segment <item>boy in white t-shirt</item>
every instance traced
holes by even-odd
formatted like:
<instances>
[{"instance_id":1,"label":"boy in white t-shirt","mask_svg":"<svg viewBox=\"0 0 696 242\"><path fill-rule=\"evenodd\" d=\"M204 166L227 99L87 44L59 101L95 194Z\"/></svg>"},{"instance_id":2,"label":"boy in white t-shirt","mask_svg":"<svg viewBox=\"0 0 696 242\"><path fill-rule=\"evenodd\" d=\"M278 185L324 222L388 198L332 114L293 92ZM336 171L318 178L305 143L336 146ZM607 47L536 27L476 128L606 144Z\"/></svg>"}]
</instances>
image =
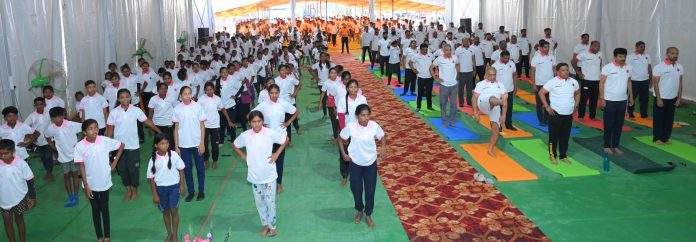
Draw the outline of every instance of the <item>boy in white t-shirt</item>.
<instances>
[{"instance_id":1,"label":"boy in white t-shirt","mask_svg":"<svg viewBox=\"0 0 696 242\"><path fill-rule=\"evenodd\" d=\"M36 148L36 152L38 153L46 173L43 179L50 182L53 181L53 176L52 172L54 167L53 152L48 145L44 134L50 122L48 111L44 108L45 106L44 98L40 97L34 98L34 104L35 110L26 118L24 123L28 125L40 133L35 142Z\"/></svg>"},{"instance_id":2,"label":"boy in white t-shirt","mask_svg":"<svg viewBox=\"0 0 696 242\"><path fill-rule=\"evenodd\" d=\"M24 219L24 214L36 205L36 190L34 184L34 176L31 169L25 160L15 155L15 143L9 139L2 139L0 142L0 211L2 215L5 227L6 234L9 241L16 241L15 231L13 223L17 225L17 230L19 241L26 241L26 229Z\"/></svg>"},{"instance_id":3,"label":"boy in white t-shirt","mask_svg":"<svg viewBox=\"0 0 696 242\"><path fill-rule=\"evenodd\" d=\"M0 139L9 139L13 141L16 146L15 148L15 152L17 156L22 159L27 159L29 156L26 149L27 145L34 143L35 141L41 134L37 131L26 124L18 120L18 109L13 106L3 108L2 113L5 123L0 126Z\"/></svg>"},{"instance_id":4,"label":"boy in white t-shirt","mask_svg":"<svg viewBox=\"0 0 696 242\"><path fill-rule=\"evenodd\" d=\"M73 162L74 154L74 148L78 140L77 134L81 133L81 124L65 119L65 109L58 107L54 107L49 112L51 123L44 134L51 147L58 152L58 162L60 163L63 170L64 186L68 195L68 199L64 207L75 207L78 203L79 167Z\"/></svg>"}]
</instances>

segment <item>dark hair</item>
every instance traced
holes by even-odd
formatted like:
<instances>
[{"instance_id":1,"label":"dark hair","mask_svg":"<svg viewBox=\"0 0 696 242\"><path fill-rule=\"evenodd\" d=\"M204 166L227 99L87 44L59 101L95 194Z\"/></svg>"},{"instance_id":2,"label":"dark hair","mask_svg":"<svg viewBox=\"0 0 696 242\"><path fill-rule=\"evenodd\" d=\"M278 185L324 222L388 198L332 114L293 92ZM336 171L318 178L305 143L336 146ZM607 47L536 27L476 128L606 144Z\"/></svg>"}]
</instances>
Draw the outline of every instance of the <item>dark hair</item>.
<instances>
[{"instance_id":1,"label":"dark hair","mask_svg":"<svg viewBox=\"0 0 696 242\"><path fill-rule=\"evenodd\" d=\"M617 57L619 55L627 55L627 49L623 48L615 48L613 52L614 57Z\"/></svg>"},{"instance_id":2,"label":"dark hair","mask_svg":"<svg viewBox=\"0 0 696 242\"><path fill-rule=\"evenodd\" d=\"M159 88L163 87L167 88L167 84L166 84L162 82L157 82L156 87L158 91L159 89Z\"/></svg>"},{"instance_id":3,"label":"dark hair","mask_svg":"<svg viewBox=\"0 0 696 242\"><path fill-rule=\"evenodd\" d=\"M125 64L120 67L121 71L130 70L130 68L128 64Z\"/></svg>"},{"instance_id":4,"label":"dark hair","mask_svg":"<svg viewBox=\"0 0 696 242\"><path fill-rule=\"evenodd\" d=\"M87 80L86 82L85 80L84 86L87 87L89 85L96 85L96 83L92 80Z\"/></svg>"},{"instance_id":5,"label":"dark hair","mask_svg":"<svg viewBox=\"0 0 696 242\"><path fill-rule=\"evenodd\" d=\"M151 171L153 174L156 173L156 160L157 144L162 141L167 141L168 145L170 143L168 142L170 138L167 134L163 133L158 133L154 135L153 147L151 156L152 164ZM171 148L170 146L167 150L168 159L167 168L171 169L172 165L171 158Z\"/></svg>"},{"instance_id":6,"label":"dark hair","mask_svg":"<svg viewBox=\"0 0 696 242\"><path fill-rule=\"evenodd\" d=\"M187 77L187 70L184 68L182 68L177 72L177 76L179 80L184 81Z\"/></svg>"},{"instance_id":7,"label":"dark hair","mask_svg":"<svg viewBox=\"0 0 696 242\"><path fill-rule=\"evenodd\" d=\"M548 28L548 27L544 29L544 31L548 31L546 30L551 31L551 28Z\"/></svg>"},{"instance_id":8,"label":"dark hair","mask_svg":"<svg viewBox=\"0 0 696 242\"><path fill-rule=\"evenodd\" d=\"M170 72L166 71L165 70L162 74L163 80L164 78L164 76L169 76L169 78L172 78L172 74Z\"/></svg>"},{"instance_id":9,"label":"dark hair","mask_svg":"<svg viewBox=\"0 0 696 242\"><path fill-rule=\"evenodd\" d=\"M543 39L542 39L540 40L539 40L538 44L540 48L544 46L547 46L551 44L547 41Z\"/></svg>"},{"instance_id":10,"label":"dark hair","mask_svg":"<svg viewBox=\"0 0 696 242\"><path fill-rule=\"evenodd\" d=\"M590 38L589 37L589 34L585 33L581 35L581 38L586 37Z\"/></svg>"},{"instance_id":11,"label":"dark hair","mask_svg":"<svg viewBox=\"0 0 696 242\"><path fill-rule=\"evenodd\" d=\"M46 103L45 100L45 98L41 97L38 97L34 98L33 102L35 103L37 102L41 102Z\"/></svg>"},{"instance_id":12,"label":"dark hair","mask_svg":"<svg viewBox=\"0 0 696 242\"><path fill-rule=\"evenodd\" d=\"M568 67L568 64L563 62L562 63L558 63L555 67L555 70L558 71L563 67L566 66L564 67Z\"/></svg>"},{"instance_id":13,"label":"dark hair","mask_svg":"<svg viewBox=\"0 0 696 242\"><path fill-rule=\"evenodd\" d=\"M43 86L42 91L51 90L49 91L54 92L54 88L50 85L45 85L47 86Z\"/></svg>"},{"instance_id":14,"label":"dark hair","mask_svg":"<svg viewBox=\"0 0 696 242\"><path fill-rule=\"evenodd\" d=\"M183 86L180 90L179 92L179 96L181 96L186 89L189 89L191 91L193 90L188 86Z\"/></svg>"},{"instance_id":15,"label":"dark hair","mask_svg":"<svg viewBox=\"0 0 696 242\"><path fill-rule=\"evenodd\" d=\"M341 78L343 79L347 78L345 77L349 75L352 77L351 73L348 71L343 71L341 74Z\"/></svg>"},{"instance_id":16,"label":"dark hair","mask_svg":"<svg viewBox=\"0 0 696 242\"><path fill-rule=\"evenodd\" d=\"M645 42L641 41L639 41L635 43L635 46L645 45Z\"/></svg>"},{"instance_id":17,"label":"dark hair","mask_svg":"<svg viewBox=\"0 0 696 242\"><path fill-rule=\"evenodd\" d=\"M349 95L348 88L350 85L354 83L355 84L359 87L358 81L354 79L349 79L351 80L348 80L345 86L346 90L345 103L345 112L349 112L348 107L348 99Z\"/></svg>"},{"instance_id":18,"label":"dark hair","mask_svg":"<svg viewBox=\"0 0 696 242\"><path fill-rule=\"evenodd\" d=\"M420 45L420 49L424 49L423 48L427 49L428 47L428 45L424 43Z\"/></svg>"},{"instance_id":19,"label":"dark hair","mask_svg":"<svg viewBox=\"0 0 696 242\"><path fill-rule=\"evenodd\" d=\"M369 112L367 113L371 113L371 108L366 104L361 104L356 107L355 115L358 116L359 116L359 114L366 110Z\"/></svg>"},{"instance_id":20,"label":"dark hair","mask_svg":"<svg viewBox=\"0 0 696 242\"><path fill-rule=\"evenodd\" d=\"M278 85L274 83L272 84L268 87L269 94L271 93L269 92L273 89L277 89L276 90L280 91L280 89Z\"/></svg>"},{"instance_id":21,"label":"dark hair","mask_svg":"<svg viewBox=\"0 0 696 242\"><path fill-rule=\"evenodd\" d=\"M9 107L5 107L2 111L2 115L5 116L6 116L12 113L16 115L17 115L19 111L18 110L16 107L12 106L7 106Z\"/></svg>"},{"instance_id":22,"label":"dark hair","mask_svg":"<svg viewBox=\"0 0 696 242\"><path fill-rule=\"evenodd\" d=\"M253 118L258 117L263 121L264 120L264 116L262 112L257 110L252 110L247 116L247 120L251 121Z\"/></svg>"},{"instance_id":23,"label":"dark hair","mask_svg":"<svg viewBox=\"0 0 696 242\"><path fill-rule=\"evenodd\" d=\"M509 51L505 50L503 51L502 51L500 55L501 57L506 56L510 56L510 55Z\"/></svg>"},{"instance_id":24,"label":"dark hair","mask_svg":"<svg viewBox=\"0 0 696 242\"><path fill-rule=\"evenodd\" d=\"M74 95L76 96L80 95L84 97L84 93L81 91L77 91L77 93L76 91Z\"/></svg>"},{"instance_id":25,"label":"dark hair","mask_svg":"<svg viewBox=\"0 0 696 242\"><path fill-rule=\"evenodd\" d=\"M121 94L126 93L130 96L131 96L131 94L129 90L125 88L124 88L117 90L117 97L116 95L117 99L116 102L114 106L114 108L119 106L120 104L121 106L120 100L119 102L118 98Z\"/></svg>"},{"instance_id":26,"label":"dark hair","mask_svg":"<svg viewBox=\"0 0 696 242\"><path fill-rule=\"evenodd\" d=\"M83 122L81 127L83 132L87 132L86 131L90 125L91 126L93 124L98 125L97 121L93 119L88 119Z\"/></svg>"},{"instance_id":27,"label":"dark hair","mask_svg":"<svg viewBox=\"0 0 696 242\"><path fill-rule=\"evenodd\" d=\"M49 110L49 114L50 118L54 118L63 116L64 118L65 114L65 109L61 107L54 107Z\"/></svg>"},{"instance_id":28,"label":"dark hair","mask_svg":"<svg viewBox=\"0 0 696 242\"><path fill-rule=\"evenodd\" d=\"M4 150L14 152L15 150L15 144L13 140L7 139L3 139L1 140L0 141L0 150Z\"/></svg>"},{"instance_id":29,"label":"dark hair","mask_svg":"<svg viewBox=\"0 0 696 242\"><path fill-rule=\"evenodd\" d=\"M206 82L204 85L204 89L208 87L212 87L214 90L215 86L212 82Z\"/></svg>"}]
</instances>

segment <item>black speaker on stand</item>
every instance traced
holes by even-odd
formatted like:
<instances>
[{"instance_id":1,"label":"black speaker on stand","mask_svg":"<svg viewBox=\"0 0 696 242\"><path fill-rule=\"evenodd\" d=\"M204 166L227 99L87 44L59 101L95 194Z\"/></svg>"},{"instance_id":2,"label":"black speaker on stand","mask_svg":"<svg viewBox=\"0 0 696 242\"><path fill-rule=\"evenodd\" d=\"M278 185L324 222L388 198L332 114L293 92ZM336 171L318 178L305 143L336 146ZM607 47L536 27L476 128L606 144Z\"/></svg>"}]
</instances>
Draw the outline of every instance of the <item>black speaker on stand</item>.
<instances>
[{"instance_id":1,"label":"black speaker on stand","mask_svg":"<svg viewBox=\"0 0 696 242\"><path fill-rule=\"evenodd\" d=\"M207 40L208 37L210 37L209 28L198 28L198 32L197 30L198 36L197 36L198 41L196 42L201 43L202 40Z\"/></svg>"},{"instance_id":2,"label":"black speaker on stand","mask_svg":"<svg viewBox=\"0 0 696 242\"><path fill-rule=\"evenodd\" d=\"M460 26L463 26L465 30L465 32L470 33L472 33L472 25L471 18L462 18L464 19L460 19Z\"/></svg>"}]
</instances>

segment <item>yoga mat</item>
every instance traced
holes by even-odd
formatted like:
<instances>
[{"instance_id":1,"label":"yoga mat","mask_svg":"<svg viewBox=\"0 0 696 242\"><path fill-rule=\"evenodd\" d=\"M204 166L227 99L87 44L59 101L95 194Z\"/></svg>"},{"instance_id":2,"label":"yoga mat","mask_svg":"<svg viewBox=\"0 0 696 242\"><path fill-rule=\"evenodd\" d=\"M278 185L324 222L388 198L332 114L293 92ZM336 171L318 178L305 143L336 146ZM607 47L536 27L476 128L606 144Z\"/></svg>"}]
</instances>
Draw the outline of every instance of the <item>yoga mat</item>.
<instances>
[{"instance_id":1,"label":"yoga mat","mask_svg":"<svg viewBox=\"0 0 696 242\"><path fill-rule=\"evenodd\" d=\"M513 113L516 112L527 112L534 111L523 105L521 105L517 103L516 102L513 106Z\"/></svg>"},{"instance_id":2,"label":"yoga mat","mask_svg":"<svg viewBox=\"0 0 696 242\"><path fill-rule=\"evenodd\" d=\"M513 125L513 126L518 129L515 131L504 129L500 133L503 137L508 138L517 138L532 137L532 134L527 131L523 130L522 128L518 127ZM482 114L481 114L478 122L487 129L491 130L490 129L490 120L488 115ZM459 107L460 111L461 111L470 115L473 115L473 108L470 106ZM515 115L513 112L513 116Z\"/></svg>"},{"instance_id":3,"label":"yoga mat","mask_svg":"<svg viewBox=\"0 0 696 242\"><path fill-rule=\"evenodd\" d=\"M548 133L548 125L546 126L542 126L540 125L536 115L536 112L521 112L519 113L513 113L512 117L517 120L533 127L546 133ZM573 126L571 129L571 136L574 136L579 134L580 130L577 126Z\"/></svg>"},{"instance_id":4,"label":"yoga mat","mask_svg":"<svg viewBox=\"0 0 696 242\"><path fill-rule=\"evenodd\" d=\"M605 130L603 128L603 120L600 119L596 117L595 120L590 119L587 117L581 119L577 117L577 113L574 113L574 121L575 121L589 127L601 130ZM630 131L633 130L629 127L624 125L622 128L623 133L624 132Z\"/></svg>"},{"instance_id":5,"label":"yoga mat","mask_svg":"<svg viewBox=\"0 0 696 242\"><path fill-rule=\"evenodd\" d=\"M439 117L441 116L440 107L434 103L432 107L435 110L431 110L427 109L427 103L424 99L421 102L421 109L419 113L424 116L427 117ZM408 104L411 108L415 110L417 106L416 101L409 101Z\"/></svg>"},{"instance_id":6,"label":"yoga mat","mask_svg":"<svg viewBox=\"0 0 696 242\"><path fill-rule=\"evenodd\" d=\"M442 120L439 118L430 118L431 123L443 134L447 137L447 139L452 141L471 140L477 140L479 137L479 135L468 129L460 122L462 121L457 120L454 127L449 127L445 128L442 124Z\"/></svg>"},{"instance_id":7,"label":"yoga mat","mask_svg":"<svg viewBox=\"0 0 696 242\"><path fill-rule=\"evenodd\" d=\"M633 119L628 119L630 118L626 117L626 120L634 123L648 127L653 128L653 122L652 118L646 117L648 118L643 118L639 116L637 116ZM682 126L676 123L673 124L673 128L679 128Z\"/></svg>"},{"instance_id":8,"label":"yoga mat","mask_svg":"<svg viewBox=\"0 0 696 242\"><path fill-rule=\"evenodd\" d=\"M534 105L536 104L535 95L535 94L522 89L517 88L517 96L529 104Z\"/></svg>"},{"instance_id":9,"label":"yoga mat","mask_svg":"<svg viewBox=\"0 0 696 242\"><path fill-rule=\"evenodd\" d=\"M586 166L570 157L569 158L571 162L570 165L559 160L557 165L550 163L547 144L539 139L525 139L523 140L513 140L509 142L521 152L525 154L529 157L547 168L559 174L564 177L573 177L594 175L598 175L599 172Z\"/></svg>"},{"instance_id":10,"label":"yoga mat","mask_svg":"<svg viewBox=\"0 0 696 242\"><path fill-rule=\"evenodd\" d=\"M477 162L500 182L511 181L516 181L537 180L538 178L536 175L527 170L511 158L505 153L496 147L495 148L495 157L490 156L487 152L488 148L488 144L462 144L461 146L466 152L470 154L473 158Z\"/></svg>"},{"instance_id":11,"label":"yoga mat","mask_svg":"<svg viewBox=\"0 0 696 242\"><path fill-rule=\"evenodd\" d=\"M653 140L651 136L642 136L638 137L633 137L637 140L643 143L662 150L681 158L682 158L696 164L696 147L686 143L679 141L680 140L671 139L671 144L665 144L661 145L657 144L652 141Z\"/></svg>"},{"instance_id":12,"label":"yoga mat","mask_svg":"<svg viewBox=\"0 0 696 242\"><path fill-rule=\"evenodd\" d=\"M411 101L415 101L417 97L416 95L401 95L403 92L403 87L393 87L393 91L394 95L398 97L403 101L407 102Z\"/></svg>"},{"instance_id":13,"label":"yoga mat","mask_svg":"<svg viewBox=\"0 0 696 242\"><path fill-rule=\"evenodd\" d=\"M397 87L397 85L401 86L402 85L398 83L398 79L394 76L393 75L390 85L392 87ZM386 85L388 81L388 78L384 77L382 77L383 83Z\"/></svg>"},{"instance_id":14,"label":"yoga mat","mask_svg":"<svg viewBox=\"0 0 696 242\"><path fill-rule=\"evenodd\" d=\"M635 174L666 171L670 171L674 169L674 166L668 166L654 162L643 156L624 147L620 147L621 151L623 151L623 155L612 155L606 154L609 160L623 169ZM590 138L573 138L574 141L587 149L592 151L601 157L605 155L603 151L603 138L600 136Z\"/></svg>"}]
</instances>

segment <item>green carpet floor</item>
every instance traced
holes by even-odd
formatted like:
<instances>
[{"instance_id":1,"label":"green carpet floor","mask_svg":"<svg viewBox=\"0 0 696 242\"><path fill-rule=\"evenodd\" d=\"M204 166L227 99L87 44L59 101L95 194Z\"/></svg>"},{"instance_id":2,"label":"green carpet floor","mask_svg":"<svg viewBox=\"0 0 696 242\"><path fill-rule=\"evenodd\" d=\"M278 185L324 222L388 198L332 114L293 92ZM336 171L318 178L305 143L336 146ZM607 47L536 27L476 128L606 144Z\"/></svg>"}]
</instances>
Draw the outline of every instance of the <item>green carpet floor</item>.
<instances>
[{"instance_id":1,"label":"green carpet floor","mask_svg":"<svg viewBox=\"0 0 696 242\"><path fill-rule=\"evenodd\" d=\"M377 184L374 218L377 227L369 230L364 222L357 225L351 221L354 213L352 196L349 187L341 187L336 147L328 142L331 132L329 119L322 119L322 112L314 112L318 98L316 86L308 79L310 74L306 73L299 96L300 122L303 132L299 136L293 133L293 143L286 153L284 180L285 192L277 196L279 235L271 239L275 241L408 241L407 237L381 182ZM220 165L217 170L207 170L206 197L204 201L187 203L182 200L180 204L180 234L196 234L204 236L211 230L215 241L223 241L229 232L229 241L258 241L263 239L259 234L260 222L254 203L250 184L246 182L246 164L234 155L229 142L225 142L221 152ZM62 177L57 177L52 184L39 179L45 174L37 158L30 162L37 178L38 194L38 206L26 216L28 241L93 241L95 237L92 223L90 206L81 192L79 206L74 208L63 208L65 194L62 184ZM112 241L162 241L166 234L161 214L152 202L150 190L145 179L145 168L152 143L146 142L141 150L141 183L139 200L132 202L122 202L124 190L117 175L113 175L114 186L110 194L110 205ZM6 241L3 233L0 241ZM61 173L58 167L54 174Z\"/></svg>"}]
</instances>

